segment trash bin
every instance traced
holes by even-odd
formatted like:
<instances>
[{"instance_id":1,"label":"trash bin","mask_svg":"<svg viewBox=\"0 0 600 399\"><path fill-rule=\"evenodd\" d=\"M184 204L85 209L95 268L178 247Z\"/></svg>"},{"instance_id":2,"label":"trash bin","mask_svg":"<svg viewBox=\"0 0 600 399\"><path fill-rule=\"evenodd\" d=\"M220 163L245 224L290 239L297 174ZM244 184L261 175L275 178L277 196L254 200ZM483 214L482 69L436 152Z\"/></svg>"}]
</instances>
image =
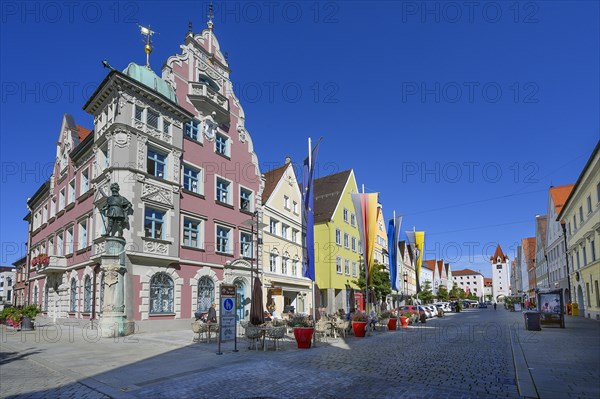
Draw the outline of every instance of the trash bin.
<instances>
[{"instance_id":1,"label":"trash bin","mask_svg":"<svg viewBox=\"0 0 600 399\"><path fill-rule=\"evenodd\" d=\"M535 311L525 311L527 312L523 312L525 320L525 326L526 330L533 331L541 331L540 314L539 312Z\"/></svg>"}]
</instances>

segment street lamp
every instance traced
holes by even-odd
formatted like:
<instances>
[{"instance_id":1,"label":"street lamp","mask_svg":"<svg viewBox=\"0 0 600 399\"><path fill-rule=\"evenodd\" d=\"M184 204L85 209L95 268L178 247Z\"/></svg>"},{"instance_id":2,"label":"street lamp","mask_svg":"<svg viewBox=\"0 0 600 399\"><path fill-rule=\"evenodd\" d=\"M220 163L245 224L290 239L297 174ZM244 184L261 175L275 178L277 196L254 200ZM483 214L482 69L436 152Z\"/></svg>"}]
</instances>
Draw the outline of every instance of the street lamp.
<instances>
[{"instance_id":1,"label":"street lamp","mask_svg":"<svg viewBox=\"0 0 600 399\"><path fill-rule=\"evenodd\" d=\"M254 235L256 234L256 246L253 245L251 257L251 298L253 294L254 272L254 262L256 259L257 275L258 277L259 273L259 265L258 261L259 251L259 244L261 244L259 237L259 230L267 226L267 225L259 221L259 214L257 210L252 213L252 218L245 221L240 224L251 227L251 235L254 239Z\"/></svg>"},{"instance_id":2,"label":"street lamp","mask_svg":"<svg viewBox=\"0 0 600 399\"><path fill-rule=\"evenodd\" d=\"M408 289L407 285L408 281L408 273L406 272L403 273L404 289L404 295L405 297L408 296Z\"/></svg>"}]
</instances>

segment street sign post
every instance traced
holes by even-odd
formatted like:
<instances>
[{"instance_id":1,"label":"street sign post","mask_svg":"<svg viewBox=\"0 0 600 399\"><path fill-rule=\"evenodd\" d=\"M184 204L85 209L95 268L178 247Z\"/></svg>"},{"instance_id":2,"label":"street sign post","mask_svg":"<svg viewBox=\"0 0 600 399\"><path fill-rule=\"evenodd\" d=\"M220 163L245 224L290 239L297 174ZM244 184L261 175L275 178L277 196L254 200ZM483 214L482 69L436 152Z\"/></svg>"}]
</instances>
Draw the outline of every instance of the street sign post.
<instances>
[{"instance_id":1,"label":"street sign post","mask_svg":"<svg viewBox=\"0 0 600 399\"><path fill-rule=\"evenodd\" d=\"M235 285L221 284L220 289L220 299L219 326L218 355L222 355L221 348L221 343L233 340L234 342L234 352L238 352L237 348L236 313L235 315L236 307L235 308L236 300L236 289Z\"/></svg>"}]
</instances>

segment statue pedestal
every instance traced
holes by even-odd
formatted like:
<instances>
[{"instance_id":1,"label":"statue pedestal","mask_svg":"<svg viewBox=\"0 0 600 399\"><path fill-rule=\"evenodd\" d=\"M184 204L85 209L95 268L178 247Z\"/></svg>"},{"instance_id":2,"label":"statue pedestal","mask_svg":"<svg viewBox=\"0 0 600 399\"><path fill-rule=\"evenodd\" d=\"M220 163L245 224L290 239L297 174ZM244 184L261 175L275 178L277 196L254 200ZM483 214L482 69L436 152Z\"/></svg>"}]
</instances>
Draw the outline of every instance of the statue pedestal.
<instances>
[{"instance_id":1,"label":"statue pedestal","mask_svg":"<svg viewBox=\"0 0 600 399\"><path fill-rule=\"evenodd\" d=\"M126 321L124 298L124 275L126 271L125 264L125 239L118 237L106 237L106 251L101 256L101 267L104 274L104 303L99 323L100 333L102 337L116 337L128 335L133 333L131 323Z\"/></svg>"}]
</instances>

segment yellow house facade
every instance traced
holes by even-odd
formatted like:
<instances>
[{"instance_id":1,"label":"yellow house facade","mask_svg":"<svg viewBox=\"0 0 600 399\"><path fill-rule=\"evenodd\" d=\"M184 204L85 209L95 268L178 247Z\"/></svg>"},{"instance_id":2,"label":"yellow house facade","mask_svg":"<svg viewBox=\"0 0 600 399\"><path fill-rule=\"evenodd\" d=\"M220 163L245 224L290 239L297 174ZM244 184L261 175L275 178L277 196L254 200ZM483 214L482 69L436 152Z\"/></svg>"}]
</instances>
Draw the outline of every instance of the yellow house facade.
<instances>
[{"instance_id":1,"label":"yellow house facade","mask_svg":"<svg viewBox=\"0 0 600 399\"><path fill-rule=\"evenodd\" d=\"M312 283L310 279L302 277L302 267L303 253L302 242L301 193L291 160L287 158L285 164L264 174L265 186L262 197L263 212L262 219L265 226L262 232L263 241L261 251L263 270L263 293L265 306L271 308L273 304L279 316L284 312L292 310L298 313L310 313L312 306Z\"/></svg>"},{"instance_id":2,"label":"yellow house facade","mask_svg":"<svg viewBox=\"0 0 600 399\"><path fill-rule=\"evenodd\" d=\"M379 210L377 224L377 233L376 240L374 248L374 257L377 262L386 266L386 269L389 270L388 244L387 233L387 226L383 214L383 210L381 205L379 205Z\"/></svg>"},{"instance_id":3,"label":"yellow house facade","mask_svg":"<svg viewBox=\"0 0 600 399\"><path fill-rule=\"evenodd\" d=\"M600 178L600 141L596 146L557 218L566 222L567 243L568 253L572 302L577 303L580 316L600 320Z\"/></svg>"},{"instance_id":4,"label":"yellow house facade","mask_svg":"<svg viewBox=\"0 0 600 399\"><path fill-rule=\"evenodd\" d=\"M361 246L354 207L350 194L359 193L353 169L337 173L314 180L315 194L314 204L315 220L315 265L316 283L319 289L317 303L320 308L325 308L326 312L333 313L340 309L349 310L355 306L351 301L353 289L359 288L351 282L358 278L362 257L360 253Z\"/></svg>"}]
</instances>

